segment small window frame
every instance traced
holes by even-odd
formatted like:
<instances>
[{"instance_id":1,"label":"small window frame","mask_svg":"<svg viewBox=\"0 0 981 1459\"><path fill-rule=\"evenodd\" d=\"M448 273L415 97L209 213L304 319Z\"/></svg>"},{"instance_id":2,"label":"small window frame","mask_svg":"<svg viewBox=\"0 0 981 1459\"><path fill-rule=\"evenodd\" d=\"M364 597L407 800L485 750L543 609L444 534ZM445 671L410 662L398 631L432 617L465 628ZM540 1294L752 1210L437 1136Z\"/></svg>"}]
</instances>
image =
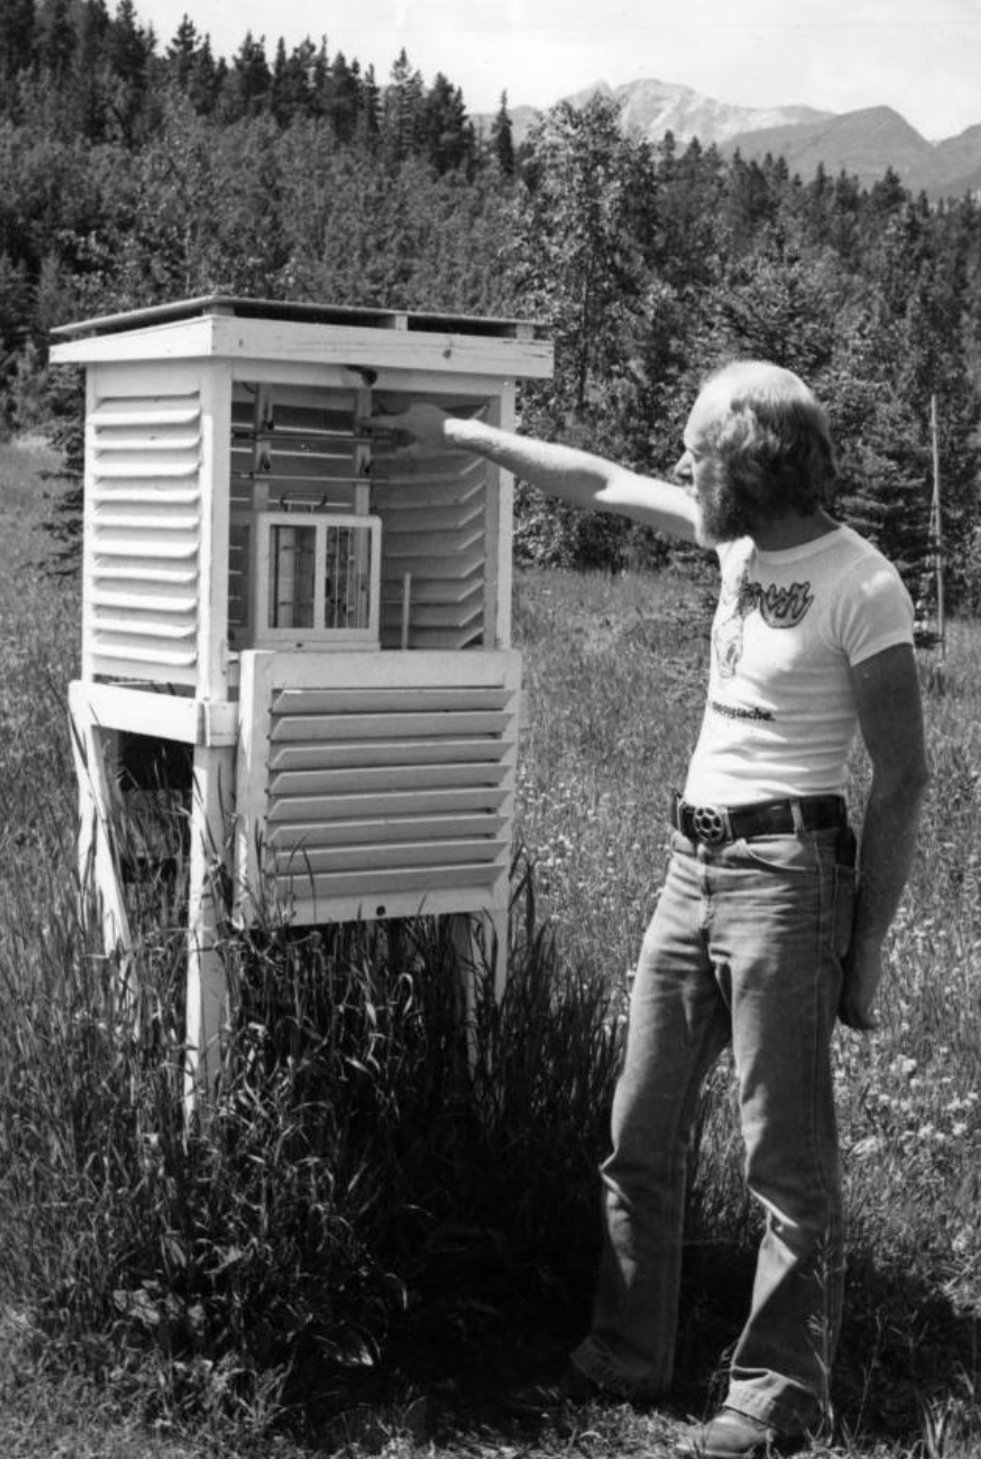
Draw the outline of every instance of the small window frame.
<instances>
[{"instance_id":1,"label":"small window frame","mask_svg":"<svg viewBox=\"0 0 981 1459\"><path fill-rule=\"evenodd\" d=\"M381 521L377 516L350 513L278 510L257 512L255 520L255 595L250 638L255 646L282 647L313 645L346 648L379 647L380 637ZM314 530L313 607L313 625L299 627L270 625L274 546L277 529L284 527ZM367 621L353 627L328 626L326 584L329 534L332 528L353 530L366 534L367 563L358 592L366 592Z\"/></svg>"}]
</instances>

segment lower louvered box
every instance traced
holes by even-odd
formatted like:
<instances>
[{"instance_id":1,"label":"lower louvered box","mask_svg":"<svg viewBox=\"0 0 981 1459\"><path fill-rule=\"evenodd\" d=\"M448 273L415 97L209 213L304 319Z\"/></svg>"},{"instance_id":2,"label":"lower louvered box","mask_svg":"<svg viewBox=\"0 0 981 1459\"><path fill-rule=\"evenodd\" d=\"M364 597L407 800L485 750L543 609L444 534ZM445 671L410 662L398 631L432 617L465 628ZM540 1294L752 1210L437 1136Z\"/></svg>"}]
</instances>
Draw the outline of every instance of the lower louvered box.
<instances>
[{"instance_id":1,"label":"lower louvered box","mask_svg":"<svg viewBox=\"0 0 981 1459\"><path fill-rule=\"evenodd\" d=\"M242 653L237 791L236 912L246 922L273 899L296 925L415 916L507 911L519 713L520 655L514 652L321 655L307 651L295 654L251 652Z\"/></svg>"}]
</instances>

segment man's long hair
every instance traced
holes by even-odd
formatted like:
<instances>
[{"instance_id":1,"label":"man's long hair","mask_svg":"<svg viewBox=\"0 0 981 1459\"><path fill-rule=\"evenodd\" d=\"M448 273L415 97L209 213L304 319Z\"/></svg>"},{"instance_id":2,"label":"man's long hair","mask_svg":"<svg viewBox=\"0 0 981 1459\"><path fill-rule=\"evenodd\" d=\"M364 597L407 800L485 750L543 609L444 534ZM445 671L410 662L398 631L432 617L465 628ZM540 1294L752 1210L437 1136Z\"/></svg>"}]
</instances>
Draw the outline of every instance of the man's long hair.
<instances>
[{"instance_id":1,"label":"man's long hair","mask_svg":"<svg viewBox=\"0 0 981 1459\"><path fill-rule=\"evenodd\" d=\"M718 454L732 491L751 519L761 522L793 510L805 516L832 503L837 475L834 452L826 414L808 387L795 373L764 361L742 360L726 363L709 376L703 389L719 393L721 406L718 417L706 433L707 444Z\"/></svg>"}]
</instances>

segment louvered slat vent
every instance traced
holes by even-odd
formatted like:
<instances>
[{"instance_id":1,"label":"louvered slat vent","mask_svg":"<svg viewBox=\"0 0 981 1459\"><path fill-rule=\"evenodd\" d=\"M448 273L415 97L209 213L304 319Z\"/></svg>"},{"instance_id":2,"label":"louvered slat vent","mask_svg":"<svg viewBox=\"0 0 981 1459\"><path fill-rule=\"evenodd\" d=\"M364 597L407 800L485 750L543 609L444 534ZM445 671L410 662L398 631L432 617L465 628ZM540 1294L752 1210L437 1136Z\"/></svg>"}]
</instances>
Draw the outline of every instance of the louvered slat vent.
<instances>
[{"instance_id":1,"label":"louvered slat vent","mask_svg":"<svg viewBox=\"0 0 981 1459\"><path fill-rule=\"evenodd\" d=\"M372 502L384 525L382 572L382 647L399 645L406 591L409 597L408 648L461 649L484 644L484 602L487 548L485 523L487 466L471 457L447 454L431 462L420 462L408 473L396 454L380 451L373 474Z\"/></svg>"},{"instance_id":2,"label":"louvered slat vent","mask_svg":"<svg viewBox=\"0 0 981 1459\"><path fill-rule=\"evenodd\" d=\"M356 897L378 901L410 894L422 907L433 892L471 893L476 903L499 878L508 858L516 717L516 690L503 686L436 686L280 690L274 693L271 714L267 840L279 896L327 907L333 899Z\"/></svg>"},{"instance_id":3,"label":"louvered slat vent","mask_svg":"<svg viewBox=\"0 0 981 1459\"><path fill-rule=\"evenodd\" d=\"M157 679L192 686L196 683L201 505L200 477L201 413L197 392L139 397L109 397L99 400L91 414L89 647L94 673L118 678Z\"/></svg>"}]
</instances>

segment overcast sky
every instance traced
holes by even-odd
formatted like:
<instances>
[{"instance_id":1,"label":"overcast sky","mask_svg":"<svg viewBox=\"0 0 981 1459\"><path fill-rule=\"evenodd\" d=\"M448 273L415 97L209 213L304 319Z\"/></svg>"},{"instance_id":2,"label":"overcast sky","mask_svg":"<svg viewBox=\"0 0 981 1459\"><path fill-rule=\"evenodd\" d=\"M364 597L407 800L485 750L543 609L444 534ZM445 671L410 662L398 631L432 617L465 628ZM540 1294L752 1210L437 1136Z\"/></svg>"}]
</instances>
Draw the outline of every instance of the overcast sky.
<instances>
[{"instance_id":1,"label":"overcast sky","mask_svg":"<svg viewBox=\"0 0 981 1459\"><path fill-rule=\"evenodd\" d=\"M153 26L162 52L187 13L217 54L230 60L247 33L264 38L270 59L281 36L290 50L308 35L317 42L325 34L329 51L373 67L383 82L402 47L428 84L440 70L461 89L469 112L495 111L504 90L511 106L527 104L542 108L601 79L614 86L645 77L685 85L718 100L752 106L803 104L838 112L879 104L890 104L930 140L950 136L981 121L981 0L329 0L321 5L293 0L135 0L140 23Z\"/></svg>"}]
</instances>

